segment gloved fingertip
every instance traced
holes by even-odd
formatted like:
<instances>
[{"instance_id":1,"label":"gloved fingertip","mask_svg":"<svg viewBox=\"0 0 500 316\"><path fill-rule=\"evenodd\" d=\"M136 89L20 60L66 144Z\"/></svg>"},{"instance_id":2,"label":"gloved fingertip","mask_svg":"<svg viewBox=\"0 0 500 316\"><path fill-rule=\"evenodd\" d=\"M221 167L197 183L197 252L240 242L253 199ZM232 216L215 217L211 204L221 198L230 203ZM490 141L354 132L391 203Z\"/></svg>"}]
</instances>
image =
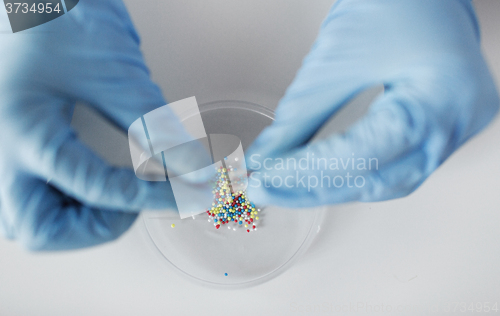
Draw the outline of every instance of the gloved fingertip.
<instances>
[{"instance_id":1,"label":"gloved fingertip","mask_svg":"<svg viewBox=\"0 0 500 316\"><path fill-rule=\"evenodd\" d=\"M162 209L169 210L176 208L175 200L172 191L172 189L168 182L153 182L143 181L145 195L141 200L137 202L137 211L144 209L153 209L158 210Z\"/></svg>"},{"instance_id":2,"label":"gloved fingertip","mask_svg":"<svg viewBox=\"0 0 500 316\"><path fill-rule=\"evenodd\" d=\"M205 168L201 169L185 174L182 175L183 180L193 184L201 184L209 182L210 180L214 178L216 173L215 168L209 167L211 168Z\"/></svg>"},{"instance_id":3,"label":"gloved fingertip","mask_svg":"<svg viewBox=\"0 0 500 316\"><path fill-rule=\"evenodd\" d=\"M250 170L257 171L262 167L262 162L267 158L271 157L275 154L272 147L265 146L261 146L253 144L245 151L245 160L247 164L247 168Z\"/></svg>"},{"instance_id":4,"label":"gloved fingertip","mask_svg":"<svg viewBox=\"0 0 500 316\"><path fill-rule=\"evenodd\" d=\"M271 203L271 199L267 191L261 186L257 186L253 187L249 186L247 189L246 194L249 200L253 203L260 206L260 207L264 207L269 205L273 203Z\"/></svg>"}]
</instances>

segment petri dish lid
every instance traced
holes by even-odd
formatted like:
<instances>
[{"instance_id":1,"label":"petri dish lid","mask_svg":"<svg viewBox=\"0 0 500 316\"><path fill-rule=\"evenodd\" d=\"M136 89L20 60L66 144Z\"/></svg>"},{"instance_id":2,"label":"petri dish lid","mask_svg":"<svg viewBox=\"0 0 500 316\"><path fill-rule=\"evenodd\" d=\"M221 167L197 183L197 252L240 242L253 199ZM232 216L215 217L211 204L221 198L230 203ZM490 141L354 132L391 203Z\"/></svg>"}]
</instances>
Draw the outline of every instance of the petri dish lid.
<instances>
[{"instance_id":1,"label":"petri dish lid","mask_svg":"<svg viewBox=\"0 0 500 316\"><path fill-rule=\"evenodd\" d=\"M321 207L309 209L289 209L272 206L261 208L256 230L249 233L235 223L226 224L219 229L215 229L213 220L205 213L181 220L177 214L153 212L143 212L142 217L150 239L166 263L176 271L194 281L207 286L222 288L241 288L253 286L268 281L283 272L301 255L305 252L319 231L325 208ZM240 101L217 101L199 105L200 111L207 134L228 134L238 136L244 149L248 147L264 128L272 123L274 115L273 111L257 104ZM185 113L180 120L189 120L191 114Z\"/></svg>"}]
</instances>

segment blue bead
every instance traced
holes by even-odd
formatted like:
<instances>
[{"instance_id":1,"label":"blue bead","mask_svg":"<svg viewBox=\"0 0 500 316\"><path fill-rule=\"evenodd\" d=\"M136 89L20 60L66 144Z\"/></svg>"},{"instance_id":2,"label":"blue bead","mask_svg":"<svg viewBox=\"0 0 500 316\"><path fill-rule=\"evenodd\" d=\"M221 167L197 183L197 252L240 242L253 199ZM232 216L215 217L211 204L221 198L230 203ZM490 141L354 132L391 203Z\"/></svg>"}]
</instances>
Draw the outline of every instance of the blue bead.
<instances>
[{"instance_id":1,"label":"blue bead","mask_svg":"<svg viewBox=\"0 0 500 316\"><path fill-rule=\"evenodd\" d=\"M242 221L239 221L240 226L242 223Z\"/></svg>"}]
</instances>

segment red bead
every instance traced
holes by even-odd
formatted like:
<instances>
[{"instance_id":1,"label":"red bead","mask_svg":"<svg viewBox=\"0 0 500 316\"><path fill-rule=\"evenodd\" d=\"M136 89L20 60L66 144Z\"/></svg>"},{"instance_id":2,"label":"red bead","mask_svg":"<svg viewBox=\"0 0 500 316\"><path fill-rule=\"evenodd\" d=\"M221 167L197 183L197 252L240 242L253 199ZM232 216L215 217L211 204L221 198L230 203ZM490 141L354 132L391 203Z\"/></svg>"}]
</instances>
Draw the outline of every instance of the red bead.
<instances>
[{"instance_id":1,"label":"red bead","mask_svg":"<svg viewBox=\"0 0 500 316\"><path fill-rule=\"evenodd\" d=\"M247 232L250 232L249 228L248 230L247 228Z\"/></svg>"}]
</instances>

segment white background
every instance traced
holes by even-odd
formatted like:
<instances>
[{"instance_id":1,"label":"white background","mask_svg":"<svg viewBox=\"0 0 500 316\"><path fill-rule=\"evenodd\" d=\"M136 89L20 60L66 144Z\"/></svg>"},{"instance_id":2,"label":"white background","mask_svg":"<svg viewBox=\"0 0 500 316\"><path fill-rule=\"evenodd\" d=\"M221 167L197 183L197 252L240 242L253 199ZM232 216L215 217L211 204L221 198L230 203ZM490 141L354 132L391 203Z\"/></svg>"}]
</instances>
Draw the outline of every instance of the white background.
<instances>
[{"instance_id":1,"label":"white background","mask_svg":"<svg viewBox=\"0 0 500 316\"><path fill-rule=\"evenodd\" d=\"M212 290L195 284L176 274L156 256L144 235L139 222L117 242L90 249L64 253L34 254L25 252L14 242L0 240L0 315L262 315L367 314L428 315L427 310L441 306L436 315L451 314L443 311L447 303L462 303L500 302L500 145L500 123L498 118L487 130L460 149L411 196L398 200L380 203L341 205L330 208L318 238L307 253L287 272L267 283L250 289L231 291ZM282 0L205 0L131 1L127 4L143 41L143 49L154 79L159 83L168 99L172 101L195 95L200 103L216 100L235 99L250 101L273 108L290 82L314 39L321 22L333 0L298 1ZM481 0L475 2L482 27L484 50L496 78L500 78L500 0ZM87 137L96 131L89 125ZM406 309L407 313L397 313L396 309ZM345 313L334 312L343 306Z\"/></svg>"}]
</instances>

